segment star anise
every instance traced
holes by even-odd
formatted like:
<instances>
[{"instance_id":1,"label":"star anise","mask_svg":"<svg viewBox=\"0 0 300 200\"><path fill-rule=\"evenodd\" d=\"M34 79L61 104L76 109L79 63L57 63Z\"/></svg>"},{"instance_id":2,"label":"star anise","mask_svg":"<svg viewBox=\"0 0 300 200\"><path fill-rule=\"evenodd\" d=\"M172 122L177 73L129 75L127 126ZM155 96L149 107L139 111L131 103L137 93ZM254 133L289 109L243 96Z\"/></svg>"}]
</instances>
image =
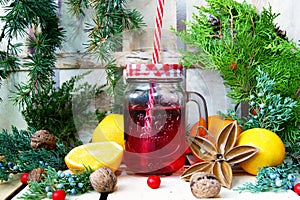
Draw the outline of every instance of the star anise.
<instances>
[{"instance_id":1,"label":"star anise","mask_svg":"<svg viewBox=\"0 0 300 200\"><path fill-rule=\"evenodd\" d=\"M239 163L248 159L255 155L258 151L258 149L254 147L249 145L245 145L235 146L237 138L237 123L238 122L234 121L223 128L219 134L215 142L213 142L205 138L198 136L191 136L187 139L190 141L190 147L194 154L195 155L205 161L196 163L183 172L181 176L182 179L188 181L194 173L202 171L212 173L218 178L222 186L227 188L231 188L232 180L232 169L230 165Z\"/></svg>"}]
</instances>

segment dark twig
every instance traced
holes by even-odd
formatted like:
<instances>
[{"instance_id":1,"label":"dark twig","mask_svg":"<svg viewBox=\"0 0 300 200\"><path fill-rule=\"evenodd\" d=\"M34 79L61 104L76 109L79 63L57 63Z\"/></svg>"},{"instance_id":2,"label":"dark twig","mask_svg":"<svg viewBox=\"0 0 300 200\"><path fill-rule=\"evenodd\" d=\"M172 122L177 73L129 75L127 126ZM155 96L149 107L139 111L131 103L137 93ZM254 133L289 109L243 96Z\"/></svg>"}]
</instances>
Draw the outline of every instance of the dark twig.
<instances>
[{"instance_id":1,"label":"dark twig","mask_svg":"<svg viewBox=\"0 0 300 200\"><path fill-rule=\"evenodd\" d=\"M100 193L100 197L99 200L107 200L108 194L110 193Z\"/></svg>"}]
</instances>

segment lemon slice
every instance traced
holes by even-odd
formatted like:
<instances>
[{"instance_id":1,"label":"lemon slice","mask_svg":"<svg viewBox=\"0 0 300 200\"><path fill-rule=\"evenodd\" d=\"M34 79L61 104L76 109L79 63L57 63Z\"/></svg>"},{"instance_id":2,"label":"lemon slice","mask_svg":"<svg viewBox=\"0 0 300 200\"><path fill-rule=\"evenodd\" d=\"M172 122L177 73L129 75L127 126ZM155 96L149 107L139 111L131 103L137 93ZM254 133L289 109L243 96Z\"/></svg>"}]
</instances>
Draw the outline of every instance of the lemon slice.
<instances>
[{"instance_id":1,"label":"lemon slice","mask_svg":"<svg viewBox=\"0 0 300 200\"><path fill-rule=\"evenodd\" d=\"M116 142L122 146L124 147L124 121L123 123L124 118L123 115L119 114L109 114L99 123L93 132L92 137L92 142L97 142L112 141Z\"/></svg>"},{"instance_id":2,"label":"lemon slice","mask_svg":"<svg viewBox=\"0 0 300 200\"><path fill-rule=\"evenodd\" d=\"M80 170L82 171L85 170L85 167L89 167L94 170L98 169L100 167L104 166L109 168L113 171L116 171L120 165L122 161L123 153L123 147L115 142L109 141L107 142L101 142L89 143L78 146L74 148L67 154L65 158L65 162L70 171L74 172Z\"/></svg>"}]
</instances>

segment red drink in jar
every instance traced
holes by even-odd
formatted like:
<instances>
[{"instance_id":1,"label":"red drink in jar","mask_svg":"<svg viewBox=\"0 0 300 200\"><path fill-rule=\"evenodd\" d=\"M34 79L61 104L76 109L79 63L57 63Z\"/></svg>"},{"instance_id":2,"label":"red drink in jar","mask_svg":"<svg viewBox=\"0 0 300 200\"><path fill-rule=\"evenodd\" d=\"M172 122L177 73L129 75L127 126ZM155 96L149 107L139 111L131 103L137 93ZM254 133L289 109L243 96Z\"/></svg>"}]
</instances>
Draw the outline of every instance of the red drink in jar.
<instances>
[{"instance_id":1,"label":"red drink in jar","mask_svg":"<svg viewBox=\"0 0 300 200\"><path fill-rule=\"evenodd\" d=\"M185 138L185 117L181 114L185 113L185 108L178 106L158 107L154 107L152 111L152 120L151 127L147 127L146 122L146 108L140 107L142 106L131 105L127 113L124 117L125 119L125 147L124 162L128 165L129 169L137 173L158 174L170 174L180 169L185 164L185 152L187 148Z\"/></svg>"},{"instance_id":2,"label":"red drink in jar","mask_svg":"<svg viewBox=\"0 0 300 200\"><path fill-rule=\"evenodd\" d=\"M186 102L192 100L199 105L205 105L204 99L192 92L185 92L183 88L183 66L176 64L131 64L126 66L126 78L127 86L124 95L124 135L125 141L124 162L130 170L135 173L152 174L171 174L181 168L184 164L186 159L185 154L188 146L186 140ZM201 117L201 112L199 108L199 117Z\"/></svg>"}]
</instances>

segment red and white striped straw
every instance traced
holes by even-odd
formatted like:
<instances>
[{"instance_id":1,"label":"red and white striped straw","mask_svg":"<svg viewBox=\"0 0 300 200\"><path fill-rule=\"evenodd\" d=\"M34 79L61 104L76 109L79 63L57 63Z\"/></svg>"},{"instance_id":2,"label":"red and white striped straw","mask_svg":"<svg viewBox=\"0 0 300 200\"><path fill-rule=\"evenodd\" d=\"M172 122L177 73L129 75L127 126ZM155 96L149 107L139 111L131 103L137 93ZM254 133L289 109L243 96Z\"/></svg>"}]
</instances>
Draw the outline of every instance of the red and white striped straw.
<instances>
[{"instance_id":1,"label":"red and white striped straw","mask_svg":"<svg viewBox=\"0 0 300 200\"><path fill-rule=\"evenodd\" d=\"M161 43L161 33L162 23L164 11L164 0L157 0L156 17L155 23L154 38L154 44L152 56L152 62L153 64L157 64L159 62ZM152 110L154 106L154 92L155 94L154 86L154 82L150 83L150 88L148 102L148 107L146 112L145 121L145 126L150 132L152 128Z\"/></svg>"},{"instance_id":2,"label":"red and white striped straw","mask_svg":"<svg viewBox=\"0 0 300 200\"><path fill-rule=\"evenodd\" d=\"M153 64L157 64L159 62L160 58L161 39L161 33L162 23L164 11L164 0L157 0L156 17L155 23L154 38L154 46L152 56L152 62Z\"/></svg>"},{"instance_id":3,"label":"red and white striped straw","mask_svg":"<svg viewBox=\"0 0 300 200\"><path fill-rule=\"evenodd\" d=\"M152 109L154 106L154 83L152 82L151 81L150 86L148 102L148 109L146 110L146 114L145 127L147 127L150 131L152 127L152 111L153 113Z\"/></svg>"}]
</instances>

